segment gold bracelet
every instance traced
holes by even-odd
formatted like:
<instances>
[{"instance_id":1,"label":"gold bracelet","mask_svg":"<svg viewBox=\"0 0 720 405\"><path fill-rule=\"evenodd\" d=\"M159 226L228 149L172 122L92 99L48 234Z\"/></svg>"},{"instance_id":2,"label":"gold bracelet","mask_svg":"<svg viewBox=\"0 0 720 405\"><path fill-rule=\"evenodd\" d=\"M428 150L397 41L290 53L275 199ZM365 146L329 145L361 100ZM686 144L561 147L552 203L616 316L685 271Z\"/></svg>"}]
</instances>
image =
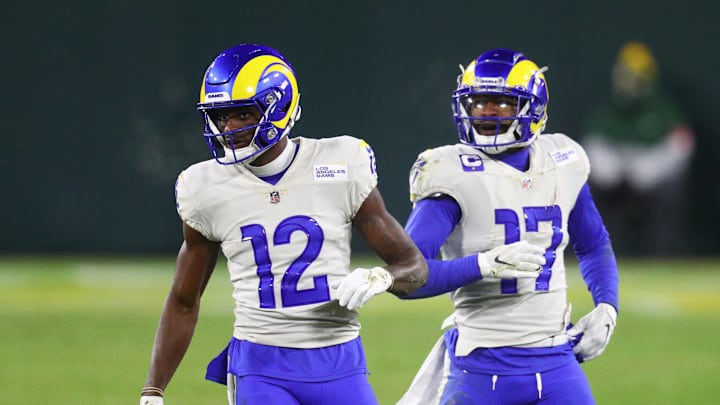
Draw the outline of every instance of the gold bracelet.
<instances>
[{"instance_id":1,"label":"gold bracelet","mask_svg":"<svg viewBox=\"0 0 720 405\"><path fill-rule=\"evenodd\" d=\"M159 396L163 396L164 391L158 387L146 386L141 389L141 394L149 393L158 394Z\"/></svg>"}]
</instances>

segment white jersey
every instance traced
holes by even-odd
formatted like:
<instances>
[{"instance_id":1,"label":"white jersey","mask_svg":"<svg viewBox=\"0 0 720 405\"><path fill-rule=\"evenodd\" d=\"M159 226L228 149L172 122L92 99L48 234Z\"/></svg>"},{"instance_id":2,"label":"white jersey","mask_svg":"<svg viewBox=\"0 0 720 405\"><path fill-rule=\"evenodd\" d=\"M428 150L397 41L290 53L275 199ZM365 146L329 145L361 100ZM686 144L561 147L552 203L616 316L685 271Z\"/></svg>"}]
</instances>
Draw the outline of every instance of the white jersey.
<instances>
[{"instance_id":1,"label":"white jersey","mask_svg":"<svg viewBox=\"0 0 720 405\"><path fill-rule=\"evenodd\" d=\"M317 348L346 342L358 336L360 327L356 313L338 305L330 285L350 272L350 258L351 222L364 201L377 184L374 157L371 147L362 140L347 136L323 139L293 138L289 141L298 144L297 155L287 171L275 186L256 177L243 164L221 165L212 160L195 164L181 173L177 182L177 210L183 221L212 241L219 241L227 261L235 302L234 337L265 345L299 348Z\"/></svg>"},{"instance_id":2,"label":"white jersey","mask_svg":"<svg viewBox=\"0 0 720 405\"><path fill-rule=\"evenodd\" d=\"M568 242L567 222L582 186L586 183L591 166L582 147L564 134L544 134L530 146L530 163L528 171L522 172L469 146L458 144L427 150L420 155L410 174L411 200L415 202L438 193L450 195L461 207L462 219L441 248L442 260L459 258L521 240L525 240L546 250L547 264L537 281L530 279L499 280L487 278L455 290L451 295L454 306L454 322L460 332L455 354L467 356L474 348L530 345L564 333L570 315L566 297L566 282L563 252Z\"/></svg>"}]
</instances>

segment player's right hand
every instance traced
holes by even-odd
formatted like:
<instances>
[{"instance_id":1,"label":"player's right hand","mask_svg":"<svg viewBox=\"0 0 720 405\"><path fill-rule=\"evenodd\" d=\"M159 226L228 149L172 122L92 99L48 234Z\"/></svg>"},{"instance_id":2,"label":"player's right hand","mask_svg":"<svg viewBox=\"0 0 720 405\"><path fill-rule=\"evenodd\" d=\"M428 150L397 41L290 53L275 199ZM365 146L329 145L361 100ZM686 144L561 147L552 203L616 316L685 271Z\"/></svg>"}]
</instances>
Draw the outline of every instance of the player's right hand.
<instances>
[{"instance_id":1,"label":"player's right hand","mask_svg":"<svg viewBox=\"0 0 720 405\"><path fill-rule=\"evenodd\" d=\"M494 248L487 252L478 254L477 257L482 277L507 278L536 278L542 270L542 266L547 262L544 256L544 250L531 244L526 241L519 241L514 243Z\"/></svg>"},{"instance_id":2,"label":"player's right hand","mask_svg":"<svg viewBox=\"0 0 720 405\"><path fill-rule=\"evenodd\" d=\"M381 267L374 267L370 269L364 268L358 268L352 271L340 281L335 281L331 287L337 289L337 297L340 305L352 310L360 308L372 297L386 291L392 286L393 280L393 276L385 269Z\"/></svg>"},{"instance_id":3,"label":"player's right hand","mask_svg":"<svg viewBox=\"0 0 720 405\"><path fill-rule=\"evenodd\" d=\"M156 396L141 396L140 401L140 405L164 405L163 398L164 397Z\"/></svg>"}]
</instances>

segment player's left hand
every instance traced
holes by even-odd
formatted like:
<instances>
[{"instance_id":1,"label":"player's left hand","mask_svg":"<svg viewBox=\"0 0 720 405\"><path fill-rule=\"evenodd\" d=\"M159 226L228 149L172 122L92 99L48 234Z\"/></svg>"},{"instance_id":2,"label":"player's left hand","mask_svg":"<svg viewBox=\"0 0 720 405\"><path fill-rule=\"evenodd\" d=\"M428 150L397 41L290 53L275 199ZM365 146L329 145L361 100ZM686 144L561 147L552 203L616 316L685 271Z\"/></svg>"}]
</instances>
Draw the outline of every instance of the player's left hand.
<instances>
[{"instance_id":1,"label":"player's left hand","mask_svg":"<svg viewBox=\"0 0 720 405\"><path fill-rule=\"evenodd\" d=\"M374 296L386 291L392 286L393 280L393 276L385 269L381 267L374 267L370 269L364 268L357 268L341 280L333 283L332 287L337 289L337 297L340 305L352 310L362 307L368 300Z\"/></svg>"},{"instance_id":2,"label":"player's left hand","mask_svg":"<svg viewBox=\"0 0 720 405\"><path fill-rule=\"evenodd\" d=\"M584 316L571 328L566 333L571 340L575 341L574 348L574 352L579 361L589 361L601 355L607 346L616 325L617 312L612 305L605 303L600 303L591 312Z\"/></svg>"}]
</instances>

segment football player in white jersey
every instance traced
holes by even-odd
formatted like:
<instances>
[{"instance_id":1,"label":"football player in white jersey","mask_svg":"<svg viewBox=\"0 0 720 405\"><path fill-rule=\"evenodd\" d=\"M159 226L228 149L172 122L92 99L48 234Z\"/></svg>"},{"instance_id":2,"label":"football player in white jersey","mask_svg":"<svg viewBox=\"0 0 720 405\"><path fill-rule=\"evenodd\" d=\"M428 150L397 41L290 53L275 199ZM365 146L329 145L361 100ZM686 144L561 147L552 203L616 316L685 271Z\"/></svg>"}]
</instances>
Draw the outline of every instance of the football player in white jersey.
<instances>
[{"instance_id":1,"label":"football player in white jersey","mask_svg":"<svg viewBox=\"0 0 720 405\"><path fill-rule=\"evenodd\" d=\"M610 239L587 185L590 167L584 149L564 134L542 134L547 119L548 91L544 71L521 53L507 49L495 49L485 52L463 68L451 101L460 143L430 149L420 154L410 173L410 191L413 208L405 228L429 261L430 271L427 284L405 298L421 298L449 292L455 309L443 326L449 327L428 358L399 404L594 404L590 387L579 363L601 355L615 328L618 304L618 270ZM572 327L570 306L567 300L564 252L569 242L576 254L580 270L596 306ZM530 245L540 249L545 259L535 279L498 271L495 277L481 277L483 266L502 265L514 270L512 259L522 253ZM473 252L492 252L487 258ZM444 262L434 260L439 253Z\"/></svg>"},{"instance_id":2,"label":"football player in white jersey","mask_svg":"<svg viewBox=\"0 0 720 405\"><path fill-rule=\"evenodd\" d=\"M184 241L179 251L175 277L160 319L146 382L141 394L141 404L163 404L163 392L186 352L195 329L201 297L221 250L226 259L233 290L235 320L232 339L225 350L208 365L207 378L228 385L229 404L374 404L378 403L368 382L365 358L359 335L358 309L372 296L388 291L397 295L407 295L425 283L428 271L426 261L398 222L388 213L378 189L373 150L365 141L348 136L319 139L287 136L300 116L299 94L295 73L286 59L273 48L252 44L241 44L221 52L207 68L202 85L198 107L206 123L204 137L214 159L192 165L179 175L176 186L177 211L183 222ZM387 266L350 269L350 238L353 225ZM202 403L218 403L210 398Z\"/></svg>"}]
</instances>

